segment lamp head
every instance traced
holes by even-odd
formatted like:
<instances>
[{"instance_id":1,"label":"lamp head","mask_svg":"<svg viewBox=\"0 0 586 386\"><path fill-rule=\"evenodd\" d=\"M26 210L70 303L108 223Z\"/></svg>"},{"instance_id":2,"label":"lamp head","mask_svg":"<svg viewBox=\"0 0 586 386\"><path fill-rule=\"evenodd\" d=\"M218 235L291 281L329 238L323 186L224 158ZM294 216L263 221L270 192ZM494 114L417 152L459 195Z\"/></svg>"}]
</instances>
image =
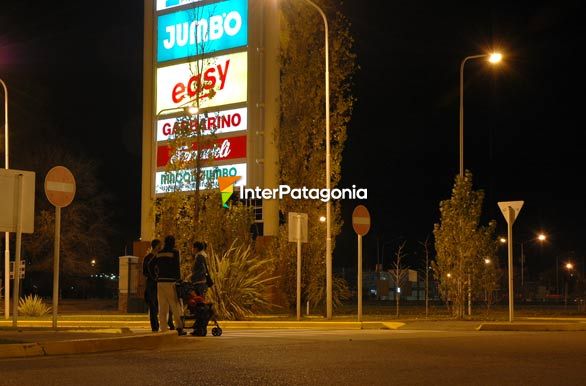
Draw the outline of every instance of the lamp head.
<instances>
[{"instance_id":1,"label":"lamp head","mask_svg":"<svg viewBox=\"0 0 586 386\"><path fill-rule=\"evenodd\" d=\"M494 52L489 55L489 59L488 60L490 63L495 64L499 63L502 59L502 54L500 53Z\"/></svg>"},{"instance_id":2,"label":"lamp head","mask_svg":"<svg viewBox=\"0 0 586 386\"><path fill-rule=\"evenodd\" d=\"M538 238L539 241L545 241L547 237L546 236L546 235L542 233L543 234L539 234L537 238Z\"/></svg>"}]
</instances>

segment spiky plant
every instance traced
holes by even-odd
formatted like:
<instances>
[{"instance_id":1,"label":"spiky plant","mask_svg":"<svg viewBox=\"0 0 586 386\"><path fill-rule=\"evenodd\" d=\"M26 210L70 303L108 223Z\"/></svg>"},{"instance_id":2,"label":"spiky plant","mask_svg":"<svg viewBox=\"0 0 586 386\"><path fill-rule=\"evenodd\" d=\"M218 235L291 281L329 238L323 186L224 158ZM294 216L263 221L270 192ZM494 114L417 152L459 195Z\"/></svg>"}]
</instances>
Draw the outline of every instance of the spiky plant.
<instances>
[{"instance_id":1,"label":"spiky plant","mask_svg":"<svg viewBox=\"0 0 586 386\"><path fill-rule=\"evenodd\" d=\"M208 268L215 283L208 293L209 299L213 302L220 319L229 320L241 320L253 315L256 310L269 308L274 305L269 300L270 290L277 277L270 274L273 270L274 258L259 256L253 253L252 244L239 244L238 240L234 240L228 249L222 254L218 253L211 247L208 262Z\"/></svg>"},{"instance_id":2,"label":"spiky plant","mask_svg":"<svg viewBox=\"0 0 586 386\"><path fill-rule=\"evenodd\" d=\"M35 317L42 316L47 314L51 311L51 307L49 307L43 303L42 299L36 295L28 295L24 298L20 298L19 303L18 310L19 314L24 316Z\"/></svg>"}]
</instances>

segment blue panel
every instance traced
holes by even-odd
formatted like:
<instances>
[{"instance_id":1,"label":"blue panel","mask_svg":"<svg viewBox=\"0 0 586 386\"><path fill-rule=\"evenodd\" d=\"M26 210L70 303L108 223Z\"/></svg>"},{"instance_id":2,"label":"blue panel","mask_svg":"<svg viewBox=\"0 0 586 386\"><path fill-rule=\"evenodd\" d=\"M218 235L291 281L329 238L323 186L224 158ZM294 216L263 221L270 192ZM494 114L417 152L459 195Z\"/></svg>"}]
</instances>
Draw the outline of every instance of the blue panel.
<instances>
[{"instance_id":1,"label":"blue panel","mask_svg":"<svg viewBox=\"0 0 586 386\"><path fill-rule=\"evenodd\" d=\"M158 41L157 56L158 62L197 56L223 50L247 45L248 18L248 0L227 0L160 16L158 20Z\"/></svg>"}]
</instances>

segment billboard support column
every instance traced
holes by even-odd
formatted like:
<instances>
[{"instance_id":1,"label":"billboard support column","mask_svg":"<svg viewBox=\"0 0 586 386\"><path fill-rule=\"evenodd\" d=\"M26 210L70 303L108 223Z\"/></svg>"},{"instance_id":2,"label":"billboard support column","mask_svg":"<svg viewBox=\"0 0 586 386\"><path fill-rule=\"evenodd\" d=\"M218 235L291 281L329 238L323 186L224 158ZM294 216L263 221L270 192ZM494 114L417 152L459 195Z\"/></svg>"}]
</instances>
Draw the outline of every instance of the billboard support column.
<instances>
[{"instance_id":1,"label":"billboard support column","mask_svg":"<svg viewBox=\"0 0 586 386\"><path fill-rule=\"evenodd\" d=\"M280 29L278 1L269 1L264 4L265 10L263 23L264 31L263 36L265 69L264 78L264 104L265 108L264 113L264 188L278 188L279 183L278 166L278 145L276 141L276 134L279 128L280 107L279 102L280 88L279 39ZM268 236L277 236L279 226L279 202L277 198L272 200L263 200L262 206L263 216L263 235Z\"/></svg>"},{"instance_id":2,"label":"billboard support column","mask_svg":"<svg viewBox=\"0 0 586 386\"><path fill-rule=\"evenodd\" d=\"M154 91L153 83L154 75L154 67L153 63L154 53L153 47L154 43L153 33L154 25L154 2L151 0L144 0L144 42L143 65L143 110L142 165L141 202L141 219L140 236L142 240L150 240L154 238L154 217L153 213L154 199L154 185L153 181L154 175L154 136L153 131L154 121L153 105Z\"/></svg>"}]
</instances>

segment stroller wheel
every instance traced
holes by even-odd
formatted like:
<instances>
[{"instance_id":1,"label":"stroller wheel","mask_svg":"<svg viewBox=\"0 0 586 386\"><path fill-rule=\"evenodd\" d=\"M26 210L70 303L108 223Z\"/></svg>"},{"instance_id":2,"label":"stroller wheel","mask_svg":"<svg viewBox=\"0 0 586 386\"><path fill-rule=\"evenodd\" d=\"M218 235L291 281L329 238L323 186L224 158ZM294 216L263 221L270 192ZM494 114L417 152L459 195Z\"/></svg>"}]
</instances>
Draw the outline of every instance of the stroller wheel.
<instances>
[{"instance_id":1,"label":"stroller wheel","mask_svg":"<svg viewBox=\"0 0 586 386\"><path fill-rule=\"evenodd\" d=\"M216 327L212 328L212 335L215 336L221 336L222 334L222 329L219 327Z\"/></svg>"}]
</instances>

